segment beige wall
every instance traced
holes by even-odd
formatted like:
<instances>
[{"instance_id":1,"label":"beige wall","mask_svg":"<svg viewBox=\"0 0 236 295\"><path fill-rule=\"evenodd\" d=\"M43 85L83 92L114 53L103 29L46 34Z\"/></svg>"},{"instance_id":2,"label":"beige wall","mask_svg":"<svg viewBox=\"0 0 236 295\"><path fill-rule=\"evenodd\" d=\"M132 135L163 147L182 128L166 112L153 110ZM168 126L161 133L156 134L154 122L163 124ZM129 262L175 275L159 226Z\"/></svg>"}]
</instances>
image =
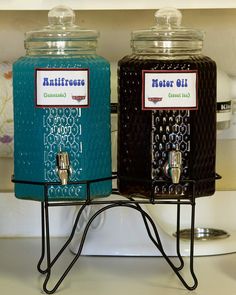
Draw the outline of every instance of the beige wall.
<instances>
[{"instance_id":1,"label":"beige wall","mask_svg":"<svg viewBox=\"0 0 236 295\"><path fill-rule=\"evenodd\" d=\"M13 189L13 185L11 182L11 177L13 173L13 159L11 158L0 158L0 192L12 191Z\"/></svg>"}]
</instances>

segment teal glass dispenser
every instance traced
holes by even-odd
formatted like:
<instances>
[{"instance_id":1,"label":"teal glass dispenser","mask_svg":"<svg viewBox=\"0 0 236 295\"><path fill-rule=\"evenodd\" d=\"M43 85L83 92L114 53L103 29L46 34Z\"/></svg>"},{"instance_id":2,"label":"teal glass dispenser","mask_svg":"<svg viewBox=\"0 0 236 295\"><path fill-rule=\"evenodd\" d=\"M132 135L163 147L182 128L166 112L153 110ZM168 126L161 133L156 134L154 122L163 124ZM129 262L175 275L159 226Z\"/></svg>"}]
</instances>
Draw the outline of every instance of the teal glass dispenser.
<instances>
[{"instance_id":1,"label":"teal glass dispenser","mask_svg":"<svg viewBox=\"0 0 236 295\"><path fill-rule=\"evenodd\" d=\"M47 183L47 197L49 201L80 200L108 196L111 192L111 156L110 111L110 69L109 62L96 54L97 40L99 35L97 31L84 29L74 24L75 14L70 8L59 6L51 10L48 15L49 25L41 29L26 33L25 43L26 55L17 60L13 66L14 127L14 168L15 194L17 198L44 201L45 197L44 184Z\"/></svg>"}]
</instances>

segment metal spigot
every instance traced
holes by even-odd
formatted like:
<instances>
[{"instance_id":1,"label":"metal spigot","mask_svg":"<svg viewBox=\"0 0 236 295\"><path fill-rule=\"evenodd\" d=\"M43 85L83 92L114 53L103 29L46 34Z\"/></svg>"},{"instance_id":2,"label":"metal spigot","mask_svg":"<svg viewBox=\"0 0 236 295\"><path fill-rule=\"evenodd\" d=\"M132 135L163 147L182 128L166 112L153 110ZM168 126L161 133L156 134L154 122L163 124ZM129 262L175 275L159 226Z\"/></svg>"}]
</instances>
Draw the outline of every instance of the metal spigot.
<instances>
[{"instance_id":1,"label":"metal spigot","mask_svg":"<svg viewBox=\"0 0 236 295\"><path fill-rule=\"evenodd\" d=\"M181 174L182 164L182 155L180 151L170 151L168 156L168 160L164 167L165 174L172 179L172 183L177 184L179 183Z\"/></svg>"},{"instance_id":2,"label":"metal spigot","mask_svg":"<svg viewBox=\"0 0 236 295\"><path fill-rule=\"evenodd\" d=\"M69 176L71 175L72 171L71 167L70 166L69 156L67 152L59 152L57 155L57 166L56 170L59 176L62 185L66 185L68 182Z\"/></svg>"}]
</instances>

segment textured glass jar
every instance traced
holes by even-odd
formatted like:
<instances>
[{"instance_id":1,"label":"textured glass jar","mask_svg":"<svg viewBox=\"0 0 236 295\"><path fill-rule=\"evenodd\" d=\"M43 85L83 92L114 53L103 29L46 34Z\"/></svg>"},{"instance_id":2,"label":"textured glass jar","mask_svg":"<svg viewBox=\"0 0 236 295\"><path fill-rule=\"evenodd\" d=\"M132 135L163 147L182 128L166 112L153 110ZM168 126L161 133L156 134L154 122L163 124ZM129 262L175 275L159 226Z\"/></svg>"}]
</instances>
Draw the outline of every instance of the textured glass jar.
<instances>
[{"instance_id":1,"label":"textured glass jar","mask_svg":"<svg viewBox=\"0 0 236 295\"><path fill-rule=\"evenodd\" d=\"M48 190L48 200L66 200L85 199L87 195L87 189L85 184L68 184L68 182L77 182L111 177L110 101L110 67L108 61L96 54L97 41L98 35L97 31L82 29L74 24L74 12L69 8L62 6L57 6L49 12L49 25L42 29L26 33L25 46L27 55L15 62L13 68L14 114L15 141L14 152L14 178L21 181L40 182L57 182L61 185L49 185ZM15 188L16 197L44 201L43 186L27 184L16 183ZM108 196L111 192L111 180L91 183L90 192L92 198Z\"/></svg>"},{"instance_id":2,"label":"textured glass jar","mask_svg":"<svg viewBox=\"0 0 236 295\"><path fill-rule=\"evenodd\" d=\"M204 196L213 194L215 189L215 161L216 139L216 67L215 62L201 53L203 44L203 32L189 28L181 27L181 14L177 9L160 9L156 14L157 25L149 30L137 31L132 33L131 47L133 51L131 55L126 56L119 61L118 106L118 185L120 193L127 195L138 195L142 197L187 197L193 194L193 189L195 196ZM196 184L193 188L193 180Z\"/></svg>"}]
</instances>

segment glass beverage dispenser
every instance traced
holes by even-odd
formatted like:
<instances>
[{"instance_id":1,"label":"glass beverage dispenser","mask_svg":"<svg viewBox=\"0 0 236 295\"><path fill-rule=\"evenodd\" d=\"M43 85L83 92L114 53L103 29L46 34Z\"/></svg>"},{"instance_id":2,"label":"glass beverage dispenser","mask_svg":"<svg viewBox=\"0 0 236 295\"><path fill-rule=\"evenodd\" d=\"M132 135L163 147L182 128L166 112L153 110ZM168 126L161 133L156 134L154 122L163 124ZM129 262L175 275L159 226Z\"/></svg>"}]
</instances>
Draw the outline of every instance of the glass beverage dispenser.
<instances>
[{"instance_id":1,"label":"glass beverage dispenser","mask_svg":"<svg viewBox=\"0 0 236 295\"><path fill-rule=\"evenodd\" d=\"M18 198L38 200L44 200L44 189L42 185L32 184L32 182L43 183L53 183L48 188L48 200L66 200L85 199L87 195L87 188L83 181L94 180L111 177L110 101L110 67L108 61L96 54L98 31L82 29L74 24L75 13L70 9L59 5L49 12L49 25L42 29L26 33L25 47L27 55L15 62L13 69L15 139L14 154L14 165L15 193ZM111 192L111 179L106 181L92 182L90 186L90 194L91 198L108 196Z\"/></svg>"},{"instance_id":2,"label":"glass beverage dispenser","mask_svg":"<svg viewBox=\"0 0 236 295\"><path fill-rule=\"evenodd\" d=\"M142 197L160 197L187 196L192 195L194 189L195 196L205 196L213 194L215 189L215 162L216 140L216 66L215 61L201 54L204 35L202 31L181 27L181 13L175 9L161 9L156 14L157 25L151 29L133 32L131 43L133 53L119 60L118 121L118 185L120 193L127 195L138 195Z\"/></svg>"}]
</instances>

